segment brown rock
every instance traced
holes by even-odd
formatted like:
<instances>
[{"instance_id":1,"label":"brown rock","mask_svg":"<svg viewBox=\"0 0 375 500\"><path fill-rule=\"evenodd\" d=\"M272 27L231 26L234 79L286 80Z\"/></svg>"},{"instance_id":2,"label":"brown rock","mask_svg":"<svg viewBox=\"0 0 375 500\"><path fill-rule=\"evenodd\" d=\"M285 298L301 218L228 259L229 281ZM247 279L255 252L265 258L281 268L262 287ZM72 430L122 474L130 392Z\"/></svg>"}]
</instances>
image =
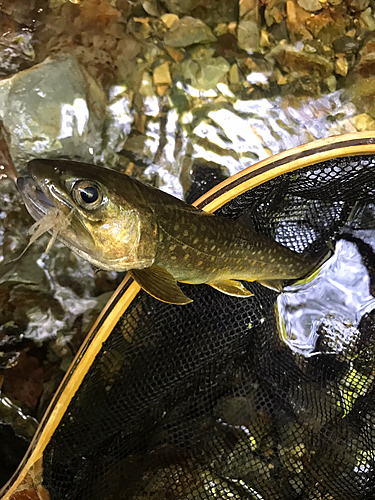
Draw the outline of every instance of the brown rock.
<instances>
[{"instance_id":1,"label":"brown rock","mask_svg":"<svg viewBox=\"0 0 375 500\"><path fill-rule=\"evenodd\" d=\"M169 47L165 45L164 48L169 55L175 62L179 62L183 60L185 56L184 53L179 50L172 47Z\"/></svg>"},{"instance_id":2,"label":"brown rock","mask_svg":"<svg viewBox=\"0 0 375 500\"><path fill-rule=\"evenodd\" d=\"M292 46L279 46L272 54L284 71L297 73L301 76L308 76L315 72L323 79L331 75L333 71L333 64L328 60L322 56L314 54L307 53L303 51L296 51Z\"/></svg>"},{"instance_id":3,"label":"brown rock","mask_svg":"<svg viewBox=\"0 0 375 500\"><path fill-rule=\"evenodd\" d=\"M335 68L335 72L340 75L342 76L346 76L348 72L348 63L346 58L344 54L338 54L338 56L336 60Z\"/></svg>"},{"instance_id":4,"label":"brown rock","mask_svg":"<svg viewBox=\"0 0 375 500\"><path fill-rule=\"evenodd\" d=\"M362 49L360 55L360 59L355 69L362 77L367 78L372 78L375 74L375 40L369 40Z\"/></svg>"},{"instance_id":5,"label":"brown rock","mask_svg":"<svg viewBox=\"0 0 375 500\"><path fill-rule=\"evenodd\" d=\"M344 35L345 35L347 27L350 21L349 16L343 16L339 9L324 9L323 11L309 18L306 22L306 26L315 38L328 45L332 45L332 43Z\"/></svg>"},{"instance_id":6,"label":"brown rock","mask_svg":"<svg viewBox=\"0 0 375 500\"><path fill-rule=\"evenodd\" d=\"M21 403L26 405L31 409L35 409L43 389L44 377L43 370L38 360L34 357L30 356L24 352L22 352L18 358L18 363L13 367L4 371L4 381L3 388L6 393L17 400Z\"/></svg>"},{"instance_id":7,"label":"brown rock","mask_svg":"<svg viewBox=\"0 0 375 500\"><path fill-rule=\"evenodd\" d=\"M240 19L249 19L258 20L259 18L259 1L257 0L240 0L239 3L239 15Z\"/></svg>"},{"instance_id":8,"label":"brown rock","mask_svg":"<svg viewBox=\"0 0 375 500\"><path fill-rule=\"evenodd\" d=\"M286 3L280 0L271 0L267 2L264 13L265 18L267 26L270 26L275 23L280 23L286 16Z\"/></svg>"},{"instance_id":9,"label":"brown rock","mask_svg":"<svg viewBox=\"0 0 375 500\"><path fill-rule=\"evenodd\" d=\"M167 85L167 86L172 84L172 81L169 68L170 63L171 62L167 61L162 64L158 66L154 69L153 75L153 79L154 85Z\"/></svg>"},{"instance_id":10,"label":"brown rock","mask_svg":"<svg viewBox=\"0 0 375 500\"><path fill-rule=\"evenodd\" d=\"M166 44L175 48L181 48L200 43L207 43L216 41L216 38L209 27L204 22L199 19L196 19L192 17L184 17L177 22L173 23L170 29L167 33L164 40Z\"/></svg>"},{"instance_id":11,"label":"brown rock","mask_svg":"<svg viewBox=\"0 0 375 500\"><path fill-rule=\"evenodd\" d=\"M370 0L348 0L347 2L348 6L351 10L358 11L363 11L367 9L370 4Z\"/></svg>"},{"instance_id":12,"label":"brown rock","mask_svg":"<svg viewBox=\"0 0 375 500\"><path fill-rule=\"evenodd\" d=\"M313 37L309 30L307 29L306 22L312 18L311 14L307 12L303 9L293 0L287 0L287 24L290 34L292 41L302 38L306 40L312 39Z\"/></svg>"}]
</instances>

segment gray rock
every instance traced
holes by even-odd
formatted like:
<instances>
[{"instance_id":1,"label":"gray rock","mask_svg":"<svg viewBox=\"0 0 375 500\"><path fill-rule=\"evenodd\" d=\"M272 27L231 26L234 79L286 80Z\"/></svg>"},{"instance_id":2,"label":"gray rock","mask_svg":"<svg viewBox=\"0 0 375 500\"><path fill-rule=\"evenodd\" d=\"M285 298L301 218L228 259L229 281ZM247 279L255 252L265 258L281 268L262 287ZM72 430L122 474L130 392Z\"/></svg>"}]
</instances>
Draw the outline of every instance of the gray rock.
<instances>
[{"instance_id":1,"label":"gray rock","mask_svg":"<svg viewBox=\"0 0 375 500\"><path fill-rule=\"evenodd\" d=\"M48 60L27 70L21 72L10 78L0 82L0 115L9 136L9 150L20 175L24 171L25 165L32 157L48 157L61 155L79 158L86 161L92 161L94 156L100 152L102 145L101 135L106 115L106 97L103 91L73 57L66 57L56 60Z\"/></svg>"},{"instance_id":2,"label":"gray rock","mask_svg":"<svg viewBox=\"0 0 375 500\"><path fill-rule=\"evenodd\" d=\"M165 0L165 3L169 12L177 14L186 14L192 11L198 4L199 6L201 2L200 2L196 0Z\"/></svg>"},{"instance_id":3,"label":"gray rock","mask_svg":"<svg viewBox=\"0 0 375 500\"><path fill-rule=\"evenodd\" d=\"M297 0L300 7L309 12L314 12L322 9L322 5L319 0Z\"/></svg>"},{"instance_id":4,"label":"gray rock","mask_svg":"<svg viewBox=\"0 0 375 500\"><path fill-rule=\"evenodd\" d=\"M188 16L179 20L173 24L164 39L165 43L170 46L178 48L185 47L195 44L202 43L207 43L216 41L216 37L211 30L203 21Z\"/></svg>"},{"instance_id":5,"label":"gray rock","mask_svg":"<svg viewBox=\"0 0 375 500\"><path fill-rule=\"evenodd\" d=\"M255 51L259 49L260 33L260 28L257 22L253 20L241 20L238 26L238 31L237 35L238 39L238 46L244 50L249 51Z\"/></svg>"},{"instance_id":6,"label":"gray rock","mask_svg":"<svg viewBox=\"0 0 375 500\"><path fill-rule=\"evenodd\" d=\"M176 72L180 75L195 88L203 91L215 88L215 87L220 80L230 69L230 64L221 56L219 57L212 57L203 61L197 61L190 59L183 62L175 68Z\"/></svg>"},{"instance_id":7,"label":"gray rock","mask_svg":"<svg viewBox=\"0 0 375 500\"><path fill-rule=\"evenodd\" d=\"M348 3L348 5L352 10L357 11L363 11L367 9L368 8L370 4L370 0L349 0Z\"/></svg>"},{"instance_id":8,"label":"gray rock","mask_svg":"<svg viewBox=\"0 0 375 500\"><path fill-rule=\"evenodd\" d=\"M1 37L0 48L0 76L8 76L13 73L32 64L35 56L32 43L34 39L30 31L21 31L4 33Z\"/></svg>"}]
</instances>

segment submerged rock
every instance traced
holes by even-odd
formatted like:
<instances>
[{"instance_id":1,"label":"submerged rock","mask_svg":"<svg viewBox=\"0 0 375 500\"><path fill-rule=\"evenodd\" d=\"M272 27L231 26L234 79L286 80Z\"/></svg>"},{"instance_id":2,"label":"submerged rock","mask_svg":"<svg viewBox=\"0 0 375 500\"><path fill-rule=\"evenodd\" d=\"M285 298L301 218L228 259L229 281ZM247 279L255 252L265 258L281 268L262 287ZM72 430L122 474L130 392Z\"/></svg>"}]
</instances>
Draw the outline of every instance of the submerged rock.
<instances>
[{"instance_id":1,"label":"submerged rock","mask_svg":"<svg viewBox=\"0 0 375 500\"><path fill-rule=\"evenodd\" d=\"M298 0L298 4L305 10L309 12L314 12L322 9L322 3L318 0Z\"/></svg>"},{"instance_id":2,"label":"submerged rock","mask_svg":"<svg viewBox=\"0 0 375 500\"><path fill-rule=\"evenodd\" d=\"M60 155L92 161L95 153L99 152L102 144L101 134L106 116L106 98L104 92L72 56L55 60L50 60L0 82L0 114L9 137L9 150L20 175L24 170L26 162L35 157Z\"/></svg>"},{"instance_id":3,"label":"submerged rock","mask_svg":"<svg viewBox=\"0 0 375 500\"><path fill-rule=\"evenodd\" d=\"M177 48L181 48L200 43L208 43L216 41L216 37L205 23L199 19L187 16L177 20L172 24L163 41L168 45Z\"/></svg>"},{"instance_id":4,"label":"submerged rock","mask_svg":"<svg viewBox=\"0 0 375 500\"><path fill-rule=\"evenodd\" d=\"M240 19L237 32L238 42L238 46L244 50L249 51L256 51L259 49L260 39L260 23L259 0L242 0L240 3Z\"/></svg>"},{"instance_id":5,"label":"submerged rock","mask_svg":"<svg viewBox=\"0 0 375 500\"><path fill-rule=\"evenodd\" d=\"M324 57L313 53L308 53L302 50L297 50L292 46L285 45L276 47L271 53L271 54L283 68L285 70L289 72L296 72L300 75L310 75L315 71L321 78L326 78L332 74L333 69L333 65L331 61Z\"/></svg>"}]
</instances>

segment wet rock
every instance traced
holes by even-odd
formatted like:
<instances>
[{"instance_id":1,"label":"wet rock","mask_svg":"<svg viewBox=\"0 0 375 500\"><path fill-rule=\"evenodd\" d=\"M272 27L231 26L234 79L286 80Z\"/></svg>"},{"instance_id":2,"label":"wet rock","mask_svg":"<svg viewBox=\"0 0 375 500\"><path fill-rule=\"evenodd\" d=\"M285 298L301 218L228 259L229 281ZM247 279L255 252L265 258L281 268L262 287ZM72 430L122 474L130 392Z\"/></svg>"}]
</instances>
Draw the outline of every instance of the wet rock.
<instances>
[{"instance_id":1,"label":"wet rock","mask_svg":"<svg viewBox=\"0 0 375 500\"><path fill-rule=\"evenodd\" d=\"M38 360L34 357L22 352L19 357L15 366L4 371L4 383L3 388L6 394L11 394L18 401L32 410L35 409L43 389L44 377L43 370Z\"/></svg>"},{"instance_id":2,"label":"wet rock","mask_svg":"<svg viewBox=\"0 0 375 500\"><path fill-rule=\"evenodd\" d=\"M360 57L359 61L356 66L356 71L364 78L370 78L374 76L375 72L375 39L370 39L363 47L360 53Z\"/></svg>"},{"instance_id":3,"label":"wet rock","mask_svg":"<svg viewBox=\"0 0 375 500\"><path fill-rule=\"evenodd\" d=\"M238 29L238 44L241 49L248 51L257 51L259 48L260 34L260 30L259 26L257 22L253 20L243 20L239 22Z\"/></svg>"},{"instance_id":4,"label":"wet rock","mask_svg":"<svg viewBox=\"0 0 375 500\"><path fill-rule=\"evenodd\" d=\"M162 64L158 66L154 69L153 75L153 79L154 85L158 86L159 85L166 85L168 86L172 84L172 81L169 67L171 62L167 61Z\"/></svg>"},{"instance_id":5,"label":"wet rock","mask_svg":"<svg viewBox=\"0 0 375 500\"><path fill-rule=\"evenodd\" d=\"M200 43L208 43L216 41L216 38L209 27L201 20L190 17L184 17L184 18L177 20L171 26L164 39L165 43L170 46L177 48L181 48Z\"/></svg>"},{"instance_id":6,"label":"wet rock","mask_svg":"<svg viewBox=\"0 0 375 500\"><path fill-rule=\"evenodd\" d=\"M292 0L288 0L286 6L287 4L287 26L290 33L291 40L295 41L301 38L308 40L313 38L311 34L306 25L307 20L311 20L311 14L306 11L298 5L298 3Z\"/></svg>"},{"instance_id":7,"label":"wet rock","mask_svg":"<svg viewBox=\"0 0 375 500\"><path fill-rule=\"evenodd\" d=\"M238 42L238 46L244 50L249 51L255 51L259 50L260 34L259 0L240 0L240 19L237 32Z\"/></svg>"},{"instance_id":8,"label":"wet rock","mask_svg":"<svg viewBox=\"0 0 375 500\"><path fill-rule=\"evenodd\" d=\"M201 0L164 0L167 8L169 12L177 14L185 14L189 13L195 8L198 6L206 4L205 3L205 2Z\"/></svg>"},{"instance_id":9,"label":"wet rock","mask_svg":"<svg viewBox=\"0 0 375 500\"><path fill-rule=\"evenodd\" d=\"M335 72L340 75L342 76L346 76L348 72L348 62L346 58L345 59L345 55L341 54L342 55L338 55L335 65Z\"/></svg>"},{"instance_id":10,"label":"wet rock","mask_svg":"<svg viewBox=\"0 0 375 500\"><path fill-rule=\"evenodd\" d=\"M38 342L49 340L63 331L64 327L64 312L59 302L49 294L38 291L36 286L24 284L5 283L0 286L0 321L4 324L13 321L17 328L23 334L24 338L30 338Z\"/></svg>"},{"instance_id":11,"label":"wet rock","mask_svg":"<svg viewBox=\"0 0 375 500\"><path fill-rule=\"evenodd\" d=\"M374 31L375 29L375 18L373 13L371 7L368 7L365 11L361 13L360 18L360 23L361 27L365 29L370 31Z\"/></svg>"},{"instance_id":12,"label":"wet rock","mask_svg":"<svg viewBox=\"0 0 375 500\"><path fill-rule=\"evenodd\" d=\"M238 85L240 81L239 72L239 70L237 64L233 64L230 69L229 74L229 81L231 85Z\"/></svg>"},{"instance_id":13,"label":"wet rock","mask_svg":"<svg viewBox=\"0 0 375 500\"><path fill-rule=\"evenodd\" d=\"M180 15L187 14L205 21L209 26L214 27L218 24L231 22L237 19L238 12L236 6L232 0L162 0L169 12Z\"/></svg>"},{"instance_id":14,"label":"wet rock","mask_svg":"<svg viewBox=\"0 0 375 500\"><path fill-rule=\"evenodd\" d=\"M68 1L55 11L49 14L35 41L36 61L43 62L47 57L64 55L75 56L95 80L106 89L114 84L123 83L123 79L131 79L136 67L136 57L141 49L138 40L131 33L132 22L137 25L141 24L129 21L125 30L124 21L136 6L133 2L129 3L125 0L116 2L110 2L106 0L86 0L78 5ZM162 25L161 21L157 19L158 25ZM144 37L140 35L140 39L144 42Z\"/></svg>"},{"instance_id":15,"label":"wet rock","mask_svg":"<svg viewBox=\"0 0 375 500\"><path fill-rule=\"evenodd\" d=\"M315 12L322 9L322 5L320 1L318 0L297 0L300 7L309 12Z\"/></svg>"},{"instance_id":16,"label":"wet rock","mask_svg":"<svg viewBox=\"0 0 375 500\"><path fill-rule=\"evenodd\" d=\"M348 7L352 10L357 11L363 11L369 7L370 1L371 0L348 0L347 3Z\"/></svg>"},{"instance_id":17,"label":"wet rock","mask_svg":"<svg viewBox=\"0 0 375 500\"><path fill-rule=\"evenodd\" d=\"M173 76L177 78L182 76L186 82L188 82L195 88L202 90L208 90L214 88L220 80L230 69L229 63L222 57L212 57L213 52L212 50L200 49L198 48L196 52L193 52L191 58L183 61L174 67Z\"/></svg>"},{"instance_id":18,"label":"wet rock","mask_svg":"<svg viewBox=\"0 0 375 500\"><path fill-rule=\"evenodd\" d=\"M359 47L359 43L357 39L346 35L344 35L338 39L333 42L333 48L336 53L351 54L355 54L357 51Z\"/></svg>"},{"instance_id":19,"label":"wet rock","mask_svg":"<svg viewBox=\"0 0 375 500\"><path fill-rule=\"evenodd\" d=\"M368 114L364 113L358 115L354 117L354 122L356 129L360 132L370 130L375 130L375 122Z\"/></svg>"},{"instance_id":20,"label":"wet rock","mask_svg":"<svg viewBox=\"0 0 375 500\"><path fill-rule=\"evenodd\" d=\"M0 394L0 424L11 425L14 431L17 436L21 436L29 440L31 440L36 430L38 424L36 420L32 417L24 413L21 408L10 399L3 394Z\"/></svg>"},{"instance_id":21,"label":"wet rock","mask_svg":"<svg viewBox=\"0 0 375 500\"><path fill-rule=\"evenodd\" d=\"M35 57L34 49L32 44L33 38L31 31L24 29L8 16L7 16L0 11L0 29L1 33L0 44L0 76L8 76L18 71L26 68L32 65Z\"/></svg>"},{"instance_id":22,"label":"wet rock","mask_svg":"<svg viewBox=\"0 0 375 500\"><path fill-rule=\"evenodd\" d=\"M284 1L278 0L271 0L267 2L265 9L264 14L267 26L269 27L275 23L281 23L286 16L286 5Z\"/></svg>"},{"instance_id":23,"label":"wet rock","mask_svg":"<svg viewBox=\"0 0 375 500\"><path fill-rule=\"evenodd\" d=\"M142 2L142 6L147 13L148 14L156 17L160 16L160 10L157 3L157 0L145 0Z\"/></svg>"},{"instance_id":24,"label":"wet rock","mask_svg":"<svg viewBox=\"0 0 375 500\"><path fill-rule=\"evenodd\" d=\"M15 164L20 174L24 171L26 162L35 157L58 155L64 155L68 157L78 157L92 162L94 153L99 153L102 145L101 134L106 116L106 98L101 88L71 56L57 60L51 60L19 73L13 77L0 83L0 93L1 99L0 114L9 137L9 149Z\"/></svg>"},{"instance_id":25,"label":"wet rock","mask_svg":"<svg viewBox=\"0 0 375 500\"><path fill-rule=\"evenodd\" d=\"M270 35L274 38L274 40L279 42L281 41L285 41L289 42L290 40L289 31L287 25L286 19L283 19L280 23L276 23L272 25L269 31Z\"/></svg>"},{"instance_id":26,"label":"wet rock","mask_svg":"<svg viewBox=\"0 0 375 500\"><path fill-rule=\"evenodd\" d=\"M2 122L0 122L0 180L7 179L5 178L11 179L15 181L17 177L17 173L9 152L9 149L5 137L5 133Z\"/></svg>"},{"instance_id":27,"label":"wet rock","mask_svg":"<svg viewBox=\"0 0 375 500\"><path fill-rule=\"evenodd\" d=\"M337 8L338 9L325 9L309 18L306 22L307 29L312 33L313 37L322 43L330 47L333 43L335 41L346 34L347 28L351 22L351 18L342 14L341 9Z\"/></svg>"},{"instance_id":28,"label":"wet rock","mask_svg":"<svg viewBox=\"0 0 375 500\"><path fill-rule=\"evenodd\" d=\"M315 72L322 78L328 78L332 73L333 69L333 65L329 60L322 56L312 53L307 53L304 51L299 51L291 46L279 46L271 52L271 54L285 71L290 72L297 72L300 76L309 75Z\"/></svg>"},{"instance_id":29,"label":"wet rock","mask_svg":"<svg viewBox=\"0 0 375 500\"><path fill-rule=\"evenodd\" d=\"M12 20L21 25L25 25L30 28L35 27L42 19L45 11L48 7L48 0L31 0L26 2L23 0L2 0L0 6L0 11L9 16Z\"/></svg>"}]
</instances>

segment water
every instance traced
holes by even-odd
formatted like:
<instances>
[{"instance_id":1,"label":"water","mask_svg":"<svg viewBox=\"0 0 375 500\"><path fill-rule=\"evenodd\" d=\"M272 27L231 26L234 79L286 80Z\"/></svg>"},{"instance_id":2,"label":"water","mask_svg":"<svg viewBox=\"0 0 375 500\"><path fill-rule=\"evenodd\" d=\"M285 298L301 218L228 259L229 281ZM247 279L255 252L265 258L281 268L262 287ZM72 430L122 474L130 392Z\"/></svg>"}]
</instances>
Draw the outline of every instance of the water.
<instances>
[{"instance_id":1,"label":"water","mask_svg":"<svg viewBox=\"0 0 375 500\"><path fill-rule=\"evenodd\" d=\"M336 244L335 253L322 267L316 277L303 283L297 283L292 286L286 287L277 300L277 317L281 336L286 344L293 352L307 357L328 354L345 359L347 347L356 343L360 335L358 327L363 317L375 308L375 299L370 293L370 283L369 272L355 243L341 239ZM374 229L368 236L373 243L375 239ZM320 350L319 344L323 338L324 350Z\"/></svg>"}]
</instances>

